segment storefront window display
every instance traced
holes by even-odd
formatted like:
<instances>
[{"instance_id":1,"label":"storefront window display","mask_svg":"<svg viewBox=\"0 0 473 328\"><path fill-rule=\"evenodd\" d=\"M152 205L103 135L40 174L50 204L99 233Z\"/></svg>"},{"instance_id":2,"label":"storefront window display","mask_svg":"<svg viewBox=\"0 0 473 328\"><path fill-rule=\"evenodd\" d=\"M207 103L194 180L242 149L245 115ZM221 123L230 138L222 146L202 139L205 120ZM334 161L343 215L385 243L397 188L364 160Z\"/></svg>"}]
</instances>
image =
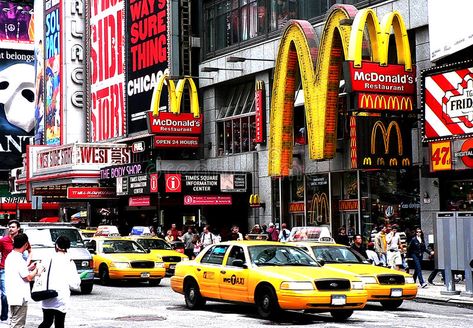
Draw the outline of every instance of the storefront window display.
<instances>
[{"instance_id":1,"label":"storefront window display","mask_svg":"<svg viewBox=\"0 0 473 328\"><path fill-rule=\"evenodd\" d=\"M329 225L330 223L329 217L330 213L329 206L329 183L328 174L321 174L317 175L306 175L307 219L307 225Z\"/></svg>"},{"instance_id":2,"label":"storefront window display","mask_svg":"<svg viewBox=\"0 0 473 328\"><path fill-rule=\"evenodd\" d=\"M464 180L448 181L443 181L440 189L441 193L441 211L473 211L473 180Z\"/></svg>"}]
</instances>

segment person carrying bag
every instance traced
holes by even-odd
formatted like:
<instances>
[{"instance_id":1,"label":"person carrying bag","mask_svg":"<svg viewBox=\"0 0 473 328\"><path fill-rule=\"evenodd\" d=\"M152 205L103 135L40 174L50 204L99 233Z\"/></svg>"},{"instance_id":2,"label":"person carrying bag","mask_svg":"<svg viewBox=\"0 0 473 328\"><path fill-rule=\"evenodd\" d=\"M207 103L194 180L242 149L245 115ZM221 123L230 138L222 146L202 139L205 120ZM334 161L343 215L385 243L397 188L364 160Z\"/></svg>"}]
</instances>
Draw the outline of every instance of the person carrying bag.
<instances>
[{"instance_id":1,"label":"person carrying bag","mask_svg":"<svg viewBox=\"0 0 473 328\"><path fill-rule=\"evenodd\" d=\"M32 289L31 296L32 299L37 302L56 297L58 296L57 290L49 289L49 279L51 270L52 260L53 259L51 259L46 277L46 284L44 288L44 274L36 278Z\"/></svg>"}]
</instances>

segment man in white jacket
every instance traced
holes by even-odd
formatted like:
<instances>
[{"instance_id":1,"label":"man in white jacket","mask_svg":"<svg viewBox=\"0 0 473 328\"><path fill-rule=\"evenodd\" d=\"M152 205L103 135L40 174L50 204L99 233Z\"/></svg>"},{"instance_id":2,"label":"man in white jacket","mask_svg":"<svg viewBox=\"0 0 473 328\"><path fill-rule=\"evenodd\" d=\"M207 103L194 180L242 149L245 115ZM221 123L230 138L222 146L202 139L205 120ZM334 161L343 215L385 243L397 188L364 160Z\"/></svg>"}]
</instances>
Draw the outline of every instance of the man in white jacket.
<instances>
[{"instance_id":1,"label":"man in white jacket","mask_svg":"<svg viewBox=\"0 0 473 328\"><path fill-rule=\"evenodd\" d=\"M45 268L46 270L42 275L47 275L48 274L47 270L50 270L49 277L49 289L57 290L58 296L53 298L42 301L43 317L43 321L39 326L39 328L49 328L54 323L56 328L60 327L64 327L64 323L68 304L70 299L70 289L79 289L81 280L74 263L68 256L67 251L70 247L70 240L65 236L61 236L56 240L55 247L56 252Z\"/></svg>"}]
</instances>

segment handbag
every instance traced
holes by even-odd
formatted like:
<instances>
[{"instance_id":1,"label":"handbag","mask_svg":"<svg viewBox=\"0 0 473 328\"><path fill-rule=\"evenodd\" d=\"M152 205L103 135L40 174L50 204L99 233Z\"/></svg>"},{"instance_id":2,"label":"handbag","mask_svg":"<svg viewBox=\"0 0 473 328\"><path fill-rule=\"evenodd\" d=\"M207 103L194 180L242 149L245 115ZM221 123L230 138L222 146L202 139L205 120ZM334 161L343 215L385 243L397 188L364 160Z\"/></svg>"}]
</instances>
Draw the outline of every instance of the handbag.
<instances>
[{"instance_id":1,"label":"handbag","mask_svg":"<svg viewBox=\"0 0 473 328\"><path fill-rule=\"evenodd\" d=\"M52 261L52 259L51 259L48 270L46 282L46 289L43 289L43 282L41 278L35 280L31 294L31 298L36 302L56 297L58 296L57 290L49 289L49 278ZM41 290L36 290L39 289Z\"/></svg>"}]
</instances>

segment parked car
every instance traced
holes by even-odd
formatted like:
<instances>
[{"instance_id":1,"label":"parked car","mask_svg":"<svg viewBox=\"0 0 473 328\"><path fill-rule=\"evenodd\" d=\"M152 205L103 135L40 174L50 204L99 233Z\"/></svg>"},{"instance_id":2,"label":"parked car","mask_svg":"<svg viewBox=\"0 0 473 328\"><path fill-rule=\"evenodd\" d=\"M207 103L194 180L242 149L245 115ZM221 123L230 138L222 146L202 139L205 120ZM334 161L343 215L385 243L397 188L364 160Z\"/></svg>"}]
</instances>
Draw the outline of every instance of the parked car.
<instances>
[{"instance_id":1,"label":"parked car","mask_svg":"<svg viewBox=\"0 0 473 328\"><path fill-rule=\"evenodd\" d=\"M157 259L164 262L166 270L166 275L170 276L174 274L176 264L182 261L188 260L188 256L182 253L172 249L170 245L164 240L160 238L146 235L142 235L140 236L129 236L130 239L134 240L144 248L150 250L150 252Z\"/></svg>"},{"instance_id":2,"label":"parked car","mask_svg":"<svg viewBox=\"0 0 473 328\"><path fill-rule=\"evenodd\" d=\"M340 272L320 265L304 251L294 245L276 242L260 241L229 241L208 246L192 261L181 262L176 265L175 275L171 277L171 286L174 291L184 295L186 306L190 309L198 309L203 307L207 300L215 300L255 304L260 317L270 319L280 315L283 310L304 310L310 312L330 312L335 320L342 321L350 317L355 309L363 309L367 300L367 294L360 279L351 274Z\"/></svg>"},{"instance_id":3,"label":"parked car","mask_svg":"<svg viewBox=\"0 0 473 328\"><path fill-rule=\"evenodd\" d=\"M81 285L80 290L82 294L88 294L92 292L93 288L94 275L92 268L92 257L85 246L79 230L68 223L51 223L29 222L21 222L22 231L27 234L32 248L33 261L42 261L51 258L55 250L54 245L57 238L63 235L68 237L71 242L71 246L68 252L69 257L73 260L76 265L79 274L85 273L81 281Z\"/></svg>"},{"instance_id":4,"label":"parked car","mask_svg":"<svg viewBox=\"0 0 473 328\"><path fill-rule=\"evenodd\" d=\"M148 281L151 286L157 286L165 275L165 267L164 262L158 259L143 248L135 241L122 237L94 237L87 243L87 247L93 255L93 266L94 274L99 277L101 283L105 285L109 284L110 280L135 280Z\"/></svg>"},{"instance_id":5,"label":"parked car","mask_svg":"<svg viewBox=\"0 0 473 328\"><path fill-rule=\"evenodd\" d=\"M325 267L334 269L338 271L354 274L364 282L365 289L368 294L368 301L380 302L385 309L393 309L397 308L402 304L404 300L410 300L415 298L417 293L417 287L412 276L404 272L373 265L362 256L347 246L329 243L299 242L295 244L307 251L310 255Z\"/></svg>"}]
</instances>

